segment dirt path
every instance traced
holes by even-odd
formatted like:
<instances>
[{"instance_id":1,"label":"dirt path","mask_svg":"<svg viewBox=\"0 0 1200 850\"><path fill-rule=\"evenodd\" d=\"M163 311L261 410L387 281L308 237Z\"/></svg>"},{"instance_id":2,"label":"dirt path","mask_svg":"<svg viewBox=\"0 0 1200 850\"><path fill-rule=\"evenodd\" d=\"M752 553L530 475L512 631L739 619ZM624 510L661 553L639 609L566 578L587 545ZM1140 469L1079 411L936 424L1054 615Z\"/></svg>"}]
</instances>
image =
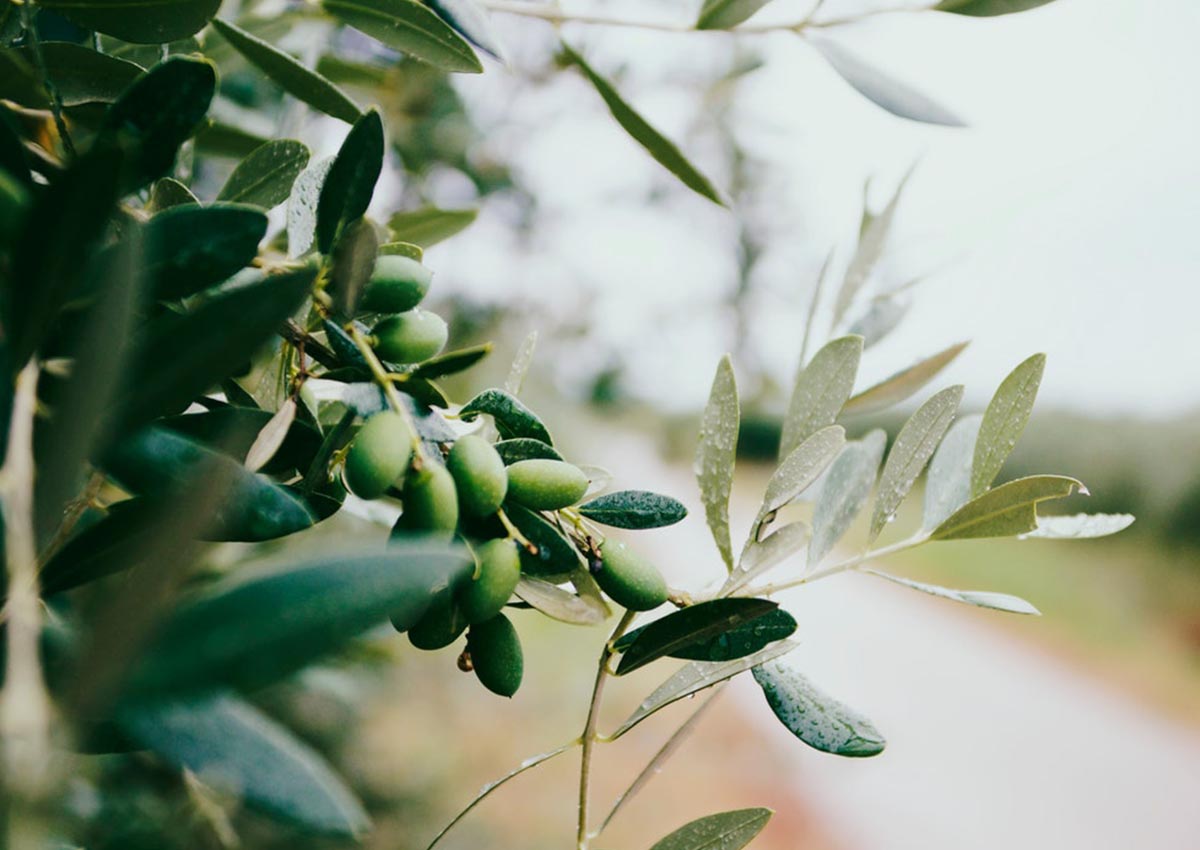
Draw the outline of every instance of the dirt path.
<instances>
[{"instance_id":1,"label":"dirt path","mask_svg":"<svg viewBox=\"0 0 1200 850\"><path fill-rule=\"evenodd\" d=\"M1107 684L1030 645L1013 641L988 625L991 611L964 618L946 603L859 574L835 577L784 596L781 601L799 619L802 645L790 658L825 689L870 716L890 741L883 756L865 761L838 759L806 749L775 724L752 681L739 681L734 691L748 718L761 726L774 763L782 751L798 789L828 821L828 831L847 847L865 850L1097 850L1194 850L1200 846L1200 728L1159 714ZM717 578L717 561L695 498L688 499L691 520L668 531L638 538L667 569L673 584L690 587ZM664 465L647 446L633 439L607 443L606 455L593 457L641 485L684 497L696 490L688 470ZM735 533L753 510L752 487L736 501Z\"/></svg>"}]
</instances>

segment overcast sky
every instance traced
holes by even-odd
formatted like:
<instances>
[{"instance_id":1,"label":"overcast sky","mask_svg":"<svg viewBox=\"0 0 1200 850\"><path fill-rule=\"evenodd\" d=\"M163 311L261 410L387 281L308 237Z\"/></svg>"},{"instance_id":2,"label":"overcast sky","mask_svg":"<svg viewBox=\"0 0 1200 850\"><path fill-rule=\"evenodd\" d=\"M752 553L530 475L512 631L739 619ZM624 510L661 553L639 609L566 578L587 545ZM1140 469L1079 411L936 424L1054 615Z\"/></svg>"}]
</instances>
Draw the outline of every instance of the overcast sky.
<instances>
[{"instance_id":1,"label":"overcast sky","mask_svg":"<svg viewBox=\"0 0 1200 850\"><path fill-rule=\"evenodd\" d=\"M920 163L906 191L879 286L940 270L920 286L908 320L863 363L866 381L962 338L975 342L943 380L967 382L969 399L981 404L1010 367L1035 350L1051 355L1042 395L1046 405L1164 417L1200 407L1200 237L1200 97L1200 3L1190 0L1059 0L1039 10L992 20L939 14L889 14L827 32L839 43L965 117L968 129L931 128L894 118L864 100L836 76L813 49L791 34L738 38L764 50L768 63L742 82L733 114L741 139L766 163L768 178L754 205L773 246L760 269L754 315L766 361L782 380L790 380L815 268L835 244L845 257L867 179L875 177L870 198L879 207L914 160ZM488 142L509 157L542 204L544 218L529 254L516 264L503 209L487 210L475 231L430 252L429 263L454 287L497 300L516 290L549 302L546 315L587 311L602 342L639 358L633 387L683 409L701 405L716 359L731 345L729 313L715 308L734 281L734 217L683 190L616 127L593 92L573 74L532 95L518 82L554 36L540 22L496 16L515 53L512 72L492 65L482 77L459 80L460 88L493 133ZM729 177L688 84L695 74L727 65L735 40L727 35L677 35L571 25L562 30L639 108L720 184ZM566 2L564 7L686 20L694 3ZM807 3L777 0L759 19L799 17ZM827 13L883 4L828 1ZM646 205L647 187L668 189L663 205ZM453 182L440 200L455 201Z\"/></svg>"}]
</instances>

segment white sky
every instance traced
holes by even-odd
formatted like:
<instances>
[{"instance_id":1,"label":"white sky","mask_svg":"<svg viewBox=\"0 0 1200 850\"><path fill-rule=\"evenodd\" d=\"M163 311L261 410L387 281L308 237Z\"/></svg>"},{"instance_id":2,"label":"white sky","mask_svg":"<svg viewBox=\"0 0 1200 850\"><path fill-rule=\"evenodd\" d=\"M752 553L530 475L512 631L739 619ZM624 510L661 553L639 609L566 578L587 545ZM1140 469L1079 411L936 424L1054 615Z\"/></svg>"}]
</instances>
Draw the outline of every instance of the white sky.
<instances>
[{"instance_id":1,"label":"white sky","mask_svg":"<svg viewBox=\"0 0 1200 850\"><path fill-rule=\"evenodd\" d=\"M707 120L689 92L696 75L725 68L737 40L767 49L768 62L739 88L734 121L743 142L767 162L767 180L754 205L773 245L760 270L754 315L764 359L785 383L793 370L815 268L835 243L845 256L867 179L875 175L871 201L880 207L907 166L919 158L878 283L889 285L944 267L920 287L908 320L863 363L866 381L962 338L975 343L942 380L967 382L969 400L980 405L1008 369L1035 350L1051 355L1042 397L1044 405L1164 417L1200 407L1200 240L1192 231L1200 221L1200 50L1200 4L1192 0L1058 0L1044 9L983 21L942 14L887 15L829 32L844 45L967 118L968 130L929 128L892 117L869 104L842 82L813 50L793 36L677 35L571 25L562 32L719 185L728 181ZM521 77L552 44L553 30L538 21L496 16L516 56L510 73L492 63L481 77L459 78L459 86L491 133L486 143L510 158L541 204L542 217L532 244L518 248L506 230L510 212L495 204L472 231L430 252L429 263L448 286L500 301L518 291L548 306L532 319L586 313L595 327L597 359L611 346L637 358L633 387L683 409L701 405L717 358L730 346L731 318L719 306L735 279L733 216L684 190L617 128L594 93L574 74L561 74L545 88L529 90ZM686 20L696 3L631 4L637 15ZM807 4L777 0L759 18L799 18ZM628 3L567 0L565 8L617 14ZM461 187L448 180L440 203L460 201ZM829 0L827 11L835 14L864 4ZM648 190L664 190L663 205L647 205Z\"/></svg>"}]
</instances>

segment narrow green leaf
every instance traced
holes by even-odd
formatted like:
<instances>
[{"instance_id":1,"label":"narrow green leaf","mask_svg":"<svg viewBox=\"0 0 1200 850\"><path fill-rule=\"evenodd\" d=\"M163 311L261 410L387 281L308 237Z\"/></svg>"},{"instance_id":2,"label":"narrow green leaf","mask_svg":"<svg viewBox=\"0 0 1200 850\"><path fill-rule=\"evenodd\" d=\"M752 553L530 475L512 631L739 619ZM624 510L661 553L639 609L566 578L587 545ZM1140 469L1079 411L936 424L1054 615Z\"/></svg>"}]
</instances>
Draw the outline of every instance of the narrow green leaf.
<instances>
[{"instance_id":1,"label":"narrow green leaf","mask_svg":"<svg viewBox=\"0 0 1200 850\"><path fill-rule=\"evenodd\" d=\"M838 425L830 425L817 431L797 446L779 466L769 480L759 514L760 521L792 501L817 480L835 459L845 444L845 429Z\"/></svg>"},{"instance_id":2,"label":"narrow green leaf","mask_svg":"<svg viewBox=\"0 0 1200 850\"><path fill-rule=\"evenodd\" d=\"M492 26L488 10L480 0L429 0L431 8L445 21L472 44L502 62L506 62L504 49Z\"/></svg>"},{"instance_id":3,"label":"narrow green leaf","mask_svg":"<svg viewBox=\"0 0 1200 850\"><path fill-rule=\"evenodd\" d=\"M513 502L506 502L503 508L509 519L518 529L537 549L536 554L520 547L519 552L523 574L535 577L556 578L570 574L581 566L581 557L575 548L558 529L540 514Z\"/></svg>"},{"instance_id":4,"label":"narrow green leaf","mask_svg":"<svg viewBox=\"0 0 1200 850\"><path fill-rule=\"evenodd\" d=\"M210 118L202 123L194 135L195 153L207 156L239 160L251 154L257 149L269 142L271 139L244 126Z\"/></svg>"},{"instance_id":5,"label":"narrow green leaf","mask_svg":"<svg viewBox=\"0 0 1200 850\"><path fill-rule=\"evenodd\" d=\"M417 378L431 379L459 373L472 367L491 353L492 349L492 343L483 344L443 354L422 363L411 372L412 377Z\"/></svg>"},{"instance_id":6,"label":"narrow green leaf","mask_svg":"<svg viewBox=\"0 0 1200 850\"><path fill-rule=\"evenodd\" d=\"M970 16L983 17L996 16L1022 12L1048 4L1051 0L943 0L935 6L934 10Z\"/></svg>"},{"instance_id":7,"label":"narrow green leaf","mask_svg":"<svg viewBox=\"0 0 1200 850\"><path fill-rule=\"evenodd\" d=\"M500 455L506 466L523 460L534 459L564 460L563 456L551 446L539 440L528 438L516 438L507 440L500 440L492 445Z\"/></svg>"},{"instance_id":8,"label":"narrow green leaf","mask_svg":"<svg viewBox=\"0 0 1200 850\"><path fill-rule=\"evenodd\" d=\"M363 217L345 225L333 247L329 277L329 288L333 295L335 308L342 316L351 317L358 311L360 301L374 269L378 254L378 239L374 226Z\"/></svg>"},{"instance_id":9,"label":"narrow green leaf","mask_svg":"<svg viewBox=\"0 0 1200 850\"><path fill-rule=\"evenodd\" d=\"M503 387L504 391L514 396L519 395L532 362L538 338L537 331L532 331L524 339L515 355Z\"/></svg>"},{"instance_id":10,"label":"narrow green leaf","mask_svg":"<svg viewBox=\"0 0 1200 850\"><path fill-rule=\"evenodd\" d=\"M719 205L725 205L718 190L685 158L676 145L656 130L624 100L612 85L589 66L579 53L563 42L562 49L567 61L577 66L601 96L619 125L657 161L695 192Z\"/></svg>"},{"instance_id":11,"label":"narrow green leaf","mask_svg":"<svg viewBox=\"0 0 1200 850\"><path fill-rule=\"evenodd\" d=\"M864 415L880 411L906 400L926 385L963 351L969 343L963 342L954 345L894 374L851 398L842 410L844 414Z\"/></svg>"},{"instance_id":12,"label":"narrow green leaf","mask_svg":"<svg viewBox=\"0 0 1200 850\"><path fill-rule=\"evenodd\" d=\"M144 272L148 277L154 298L165 300L175 300L189 297L221 282L252 263L257 256L259 245L266 233L268 222L266 215L258 208L244 205L219 203L206 206L192 205L178 206L155 215L146 226L147 263Z\"/></svg>"},{"instance_id":13,"label":"narrow green leaf","mask_svg":"<svg viewBox=\"0 0 1200 850\"><path fill-rule=\"evenodd\" d=\"M854 254L848 266L834 306L834 325L840 324L857 297L872 277L883 255L891 234L896 212L904 191L915 169L915 163L901 180L883 212L876 216L871 216L860 238Z\"/></svg>"},{"instance_id":14,"label":"narrow green leaf","mask_svg":"<svg viewBox=\"0 0 1200 850\"><path fill-rule=\"evenodd\" d=\"M328 252L345 226L363 216L368 208L382 167L384 155L384 140L382 123L378 112L371 110L362 116L352 127L322 182L316 214L316 245L323 254Z\"/></svg>"},{"instance_id":15,"label":"narrow green leaf","mask_svg":"<svg viewBox=\"0 0 1200 850\"><path fill-rule=\"evenodd\" d=\"M378 40L386 45L446 71L473 73L481 73L482 66L468 43L431 9L416 0L322 0L323 8L340 21Z\"/></svg>"},{"instance_id":16,"label":"narrow green leaf","mask_svg":"<svg viewBox=\"0 0 1200 850\"><path fill-rule=\"evenodd\" d=\"M114 573L135 568L150 551L149 543L176 506L161 499L130 499L113 505L106 516L78 532L45 564L38 576L42 592L46 596L54 595Z\"/></svg>"},{"instance_id":17,"label":"narrow green leaf","mask_svg":"<svg viewBox=\"0 0 1200 850\"><path fill-rule=\"evenodd\" d=\"M199 205L199 200L187 186L173 178L168 177L157 180L152 186L146 210L152 214L164 211L178 206Z\"/></svg>"},{"instance_id":18,"label":"narrow green leaf","mask_svg":"<svg viewBox=\"0 0 1200 850\"><path fill-rule=\"evenodd\" d=\"M820 491L813 514L813 533L808 552L808 566L815 567L829 553L846 532L868 501L877 476L887 440L883 430L873 430L861 440L847 443L841 453L832 465Z\"/></svg>"},{"instance_id":19,"label":"narrow green leaf","mask_svg":"<svg viewBox=\"0 0 1200 850\"><path fill-rule=\"evenodd\" d=\"M146 326L137 345L126 385L126 396L119 420L129 427L185 408L193 399L243 367L245 362L271 339L277 328L296 310L309 293L315 273L311 268L270 276L215 296L188 313L163 315Z\"/></svg>"},{"instance_id":20,"label":"narrow green leaf","mask_svg":"<svg viewBox=\"0 0 1200 850\"><path fill-rule=\"evenodd\" d=\"M105 114L100 136L132 147L133 154L122 176L124 186L129 190L140 188L171 172L179 147L200 128L216 90L216 74L214 66L206 60L172 56L150 70L126 89Z\"/></svg>"},{"instance_id":21,"label":"narrow green leaf","mask_svg":"<svg viewBox=\"0 0 1200 850\"><path fill-rule=\"evenodd\" d=\"M694 661L683 666L647 697L609 737L615 740L658 711L675 702L753 668L787 654L798 646L795 642L785 640L771 645L752 655L726 662L714 662Z\"/></svg>"},{"instance_id":22,"label":"narrow green leaf","mask_svg":"<svg viewBox=\"0 0 1200 850\"><path fill-rule=\"evenodd\" d=\"M755 668L753 676L763 691L769 705L782 724L803 742L820 751L847 757L868 757L877 755L885 749L886 741L869 720L852 709L828 696L813 685L811 681L794 669L778 661Z\"/></svg>"},{"instance_id":23,"label":"narrow green leaf","mask_svg":"<svg viewBox=\"0 0 1200 850\"><path fill-rule=\"evenodd\" d=\"M258 472L273 458L282 447L296 418L297 412L297 405L294 398L288 398L258 433L245 456L244 467L251 472Z\"/></svg>"},{"instance_id":24,"label":"narrow green leaf","mask_svg":"<svg viewBox=\"0 0 1200 850\"><path fill-rule=\"evenodd\" d=\"M287 221L286 226L289 256L295 258L307 254L314 246L316 238L317 214L321 189L335 158L328 157L311 163L294 181L287 203Z\"/></svg>"},{"instance_id":25,"label":"narrow green leaf","mask_svg":"<svg viewBox=\"0 0 1200 850\"><path fill-rule=\"evenodd\" d=\"M294 140L280 139L271 141L256 150L240 162L222 188L216 200L255 205L267 209L271 209L288 199L296 179L308 164L310 157L309 149L302 143Z\"/></svg>"},{"instance_id":26,"label":"narrow green leaf","mask_svg":"<svg viewBox=\"0 0 1200 850\"><path fill-rule=\"evenodd\" d=\"M234 458L244 458L248 456L257 437L271 422L273 415L270 411L231 404L208 411L166 417L157 421L156 426L165 428ZM286 433L286 438L270 461L263 467L263 471L284 476L295 470L304 471L319 452L323 437L312 425L302 420L292 421Z\"/></svg>"},{"instance_id":27,"label":"narrow green leaf","mask_svg":"<svg viewBox=\"0 0 1200 850\"><path fill-rule=\"evenodd\" d=\"M237 796L267 814L319 834L356 838L366 831L370 821L362 805L322 756L279 724L248 703L232 695L220 694L189 701L151 704L124 712L118 719L119 728L133 740L180 769L190 770L205 781Z\"/></svg>"},{"instance_id":28,"label":"narrow green leaf","mask_svg":"<svg viewBox=\"0 0 1200 850\"><path fill-rule=\"evenodd\" d=\"M756 620L777 609L779 605L771 600L747 598L717 599L680 609L633 631L622 637L614 646L623 653L616 670L617 675L624 675L661 658L700 647L742 625Z\"/></svg>"},{"instance_id":29,"label":"narrow green leaf","mask_svg":"<svg viewBox=\"0 0 1200 850\"><path fill-rule=\"evenodd\" d=\"M809 542L811 531L805 522L794 522L781 527L760 540L750 540L743 551L737 568L730 575L721 590L720 596L727 596L798 552Z\"/></svg>"},{"instance_id":30,"label":"narrow green leaf","mask_svg":"<svg viewBox=\"0 0 1200 850\"><path fill-rule=\"evenodd\" d=\"M608 616L607 606L601 601L583 597L546 581L528 576L522 576L515 590L516 595L534 609L554 619L573 625L591 626L602 623Z\"/></svg>"},{"instance_id":31,"label":"narrow green leaf","mask_svg":"<svg viewBox=\"0 0 1200 850\"><path fill-rule=\"evenodd\" d=\"M417 622L437 595L469 579L475 563L461 550L419 543L394 543L385 550L342 551L329 558L318 558L220 585L177 609L157 632L126 687L127 696L200 692L221 688L254 689L280 679L345 646L351 640L390 619L405 630Z\"/></svg>"},{"instance_id":32,"label":"narrow green leaf","mask_svg":"<svg viewBox=\"0 0 1200 850\"><path fill-rule=\"evenodd\" d=\"M1136 520L1132 514L1078 514L1069 516L1050 516L1037 518L1037 529L1020 535L1021 539L1035 538L1046 539L1087 539L1103 537L1120 532L1131 525Z\"/></svg>"},{"instance_id":33,"label":"narrow green leaf","mask_svg":"<svg viewBox=\"0 0 1200 850\"><path fill-rule=\"evenodd\" d=\"M388 242L381 245L379 249L380 255L398 255L408 257L419 262L423 261L424 250L418 245L406 242Z\"/></svg>"},{"instance_id":34,"label":"narrow green leaf","mask_svg":"<svg viewBox=\"0 0 1200 850\"><path fill-rule=\"evenodd\" d=\"M693 467L699 486L707 522L719 551L729 570L733 570L734 565L730 533L729 502L732 486L740 421L740 409L736 381L730 357L726 354L719 363L706 407L701 420L700 433Z\"/></svg>"},{"instance_id":35,"label":"narrow green leaf","mask_svg":"<svg viewBox=\"0 0 1200 850\"><path fill-rule=\"evenodd\" d=\"M868 569L864 571L901 585L928 594L970 605L1013 613L1029 615L1040 615L1038 609L1021 598L1006 594L984 591L963 591L950 589L895 576L872 569Z\"/></svg>"},{"instance_id":36,"label":"narrow green leaf","mask_svg":"<svg viewBox=\"0 0 1200 850\"><path fill-rule=\"evenodd\" d=\"M863 348L863 338L856 336L848 336L831 341L816 353L808 365L802 365L797 375L787 413L783 423L779 456L782 461L805 440L819 430L834 423L843 406L851 395Z\"/></svg>"},{"instance_id":37,"label":"narrow green leaf","mask_svg":"<svg viewBox=\"0 0 1200 850\"><path fill-rule=\"evenodd\" d=\"M972 414L959 419L950 428L934 456L930 466L925 487L924 502L923 528L932 530L971 499L971 470L976 441L982 419L980 414Z\"/></svg>"},{"instance_id":38,"label":"narrow green leaf","mask_svg":"<svg viewBox=\"0 0 1200 850\"><path fill-rule=\"evenodd\" d=\"M198 32L214 17L222 0L39 0L39 6L62 15L78 25L134 44L162 44L185 38Z\"/></svg>"},{"instance_id":39,"label":"narrow green leaf","mask_svg":"<svg viewBox=\"0 0 1200 850\"><path fill-rule=\"evenodd\" d=\"M686 517L687 511L683 504L670 497L648 491L626 490L603 495L582 505L578 509L582 515L597 522L614 527L629 529L646 529L663 527L675 524Z\"/></svg>"},{"instance_id":40,"label":"narrow green leaf","mask_svg":"<svg viewBox=\"0 0 1200 850\"><path fill-rule=\"evenodd\" d=\"M537 415L514 396L503 390L493 388L482 391L467 403L459 412L460 419L470 422L482 414L491 415L499 432L504 439L528 437L553 446L553 441L546 427Z\"/></svg>"},{"instance_id":41,"label":"narrow green leaf","mask_svg":"<svg viewBox=\"0 0 1200 850\"><path fill-rule=\"evenodd\" d=\"M897 436L882 472L867 542L873 541L893 518L953 421L962 397L963 386L955 385L936 394L924 403L905 424Z\"/></svg>"},{"instance_id":42,"label":"narrow green leaf","mask_svg":"<svg viewBox=\"0 0 1200 850\"><path fill-rule=\"evenodd\" d=\"M731 29L746 21L767 4L771 0L705 0L695 25L698 30L710 30Z\"/></svg>"},{"instance_id":43,"label":"narrow green leaf","mask_svg":"<svg viewBox=\"0 0 1200 850\"><path fill-rule=\"evenodd\" d=\"M903 320L911 308L913 302L907 291L908 285L904 285L903 291L891 292L873 297L864 311L848 327L848 333L862 336L864 340L864 348L870 348L885 339ZM918 281L914 280L909 283L914 286Z\"/></svg>"},{"instance_id":44,"label":"narrow green leaf","mask_svg":"<svg viewBox=\"0 0 1200 850\"><path fill-rule=\"evenodd\" d=\"M72 107L90 103L105 103L115 101L124 90L143 74L143 69L135 64L73 43L49 41L40 46L48 77L53 81L63 106ZM0 49L0 97L33 109L50 109L51 100L42 83L30 47Z\"/></svg>"},{"instance_id":45,"label":"narrow green leaf","mask_svg":"<svg viewBox=\"0 0 1200 850\"><path fill-rule=\"evenodd\" d=\"M441 209L434 207L424 207L416 210L395 212L388 220L388 227L396 240L414 244L426 249L455 235L468 227L477 219L478 209Z\"/></svg>"},{"instance_id":46,"label":"narrow green leaf","mask_svg":"<svg viewBox=\"0 0 1200 850\"><path fill-rule=\"evenodd\" d=\"M955 127L966 126L962 119L949 110L922 93L906 84L891 78L844 47L830 40L809 38L810 42L822 55L830 65L851 87L883 109L899 117L923 123Z\"/></svg>"},{"instance_id":47,"label":"narrow green leaf","mask_svg":"<svg viewBox=\"0 0 1200 850\"><path fill-rule=\"evenodd\" d=\"M673 832L656 843L650 850L739 850L751 842L765 826L774 811L764 808L750 808L710 815L691 822Z\"/></svg>"},{"instance_id":48,"label":"narrow green leaf","mask_svg":"<svg viewBox=\"0 0 1200 850\"><path fill-rule=\"evenodd\" d=\"M126 490L137 495L167 499L194 485L204 476L218 475L224 484L220 505L210 525L201 536L208 540L253 542L275 539L312 526L318 520L305 503L264 477L256 475L231 458L165 429L149 428L124 438L104 455L101 464Z\"/></svg>"},{"instance_id":49,"label":"narrow green leaf","mask_svg":"<svg viewBox=\"0 0 1200 850\"><path fill-rule=\"evenodd\" d=\"M248 61L289 94L319 111L353 125L361 116L361 111L354 101L332 83L291 56L252 34L227 21L214 19L211 26L224 38Z\"/></svg>"},{"instance_id":50,"label":"narrow green leaf","mask_svg":"<svg viewBox=\"0 0 1200 850\"><path fill-rule=\"evenodd\" d=\"M1000 385L985 411L976 441L971 472L971 496L977 496L984 492L996 478L1028 422L1044 371L1046 358L1044 354L1038 354L1029 358L1013 370Z\"/></svg>"},{"instance_id":51,"label":"narrow green leaf","mask_svg":"<svg viewBox=\"0 0 1200 850\"><path fill-rule=\"evenodd\" d=\"M1064 498L1076 492L1087 494L1086 488L1076 479L1054 475L1037 475L1010 481L996 487L971 500L934 529L931 539L940 540L1014 536L1027 534L1036 530L1039 525L1035 506L1042 501Z\"/></svg>"}]
</instances>

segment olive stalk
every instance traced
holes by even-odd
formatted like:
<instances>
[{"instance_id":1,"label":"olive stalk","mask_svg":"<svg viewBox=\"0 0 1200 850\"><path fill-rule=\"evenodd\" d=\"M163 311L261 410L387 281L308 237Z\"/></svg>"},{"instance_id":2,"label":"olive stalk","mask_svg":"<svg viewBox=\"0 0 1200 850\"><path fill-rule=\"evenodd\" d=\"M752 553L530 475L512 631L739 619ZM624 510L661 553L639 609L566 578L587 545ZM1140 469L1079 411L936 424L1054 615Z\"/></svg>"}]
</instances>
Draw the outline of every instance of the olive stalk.
<instances>
[{"instance_id":1,"label":"olive stalk","mask_svg":"<svg viewBox=\"0 0 1200 850\"><path fill-rule=\"evenodd\" d=\"M820 570L786 581L753 587L743 588L727 595L736 596L766 597L782 591L810 583L844 572L856 569L870 561L913 548L926 542L929 538L928 533L919 533L911 537L893 544L864 552Z\"/></svg>"},{"instance_id":2,"label":"olive stalk","mask_svg":"<svg viewBox=\"0 0 1200 850\"><path fill-rule=\"evenodd\" d=\"M73 159L76 155L76 150L63 114L64 107L60 91L48 72L41 46L41 40L36 28L34 5L28 1L21 5L22 21L26 38L33 54L34 62L42 83L49 97L51 110L56 129L67 153Z\"/></svg>"},{"instance_id":3,"label":"olive stalk","mask_svg":"<svg viewBox=\"0 0 1200 850\"><path fill-rule=\"evenodd\" d=\"M387 371L381 363L365 337L357 326L351 325L349 330L351 337L367 364L376 383L380 386L386 397L390 406L406 420L412 434L413 454L418 464L422 456L423 447L419 433L410 411L400 398Z\"/></svg>"},{"instance_id":4,"label":"olive stalk","mask_svg":"<svg viewBox=\"0 0 1200 850\"><path fill-rule=\"evenodd\" d=\"M601 651L597 667L597 671L584 729L580 739L582 747L579 792L577 835L577 850L587 850L590 838L589 829L589 810L591 759L594 746L597 740L597 728L604 687L610 674L608 663L613 653L613 645L626 631L637 613L631 610L626 610Z\"/></svg>"}]
</instances>

